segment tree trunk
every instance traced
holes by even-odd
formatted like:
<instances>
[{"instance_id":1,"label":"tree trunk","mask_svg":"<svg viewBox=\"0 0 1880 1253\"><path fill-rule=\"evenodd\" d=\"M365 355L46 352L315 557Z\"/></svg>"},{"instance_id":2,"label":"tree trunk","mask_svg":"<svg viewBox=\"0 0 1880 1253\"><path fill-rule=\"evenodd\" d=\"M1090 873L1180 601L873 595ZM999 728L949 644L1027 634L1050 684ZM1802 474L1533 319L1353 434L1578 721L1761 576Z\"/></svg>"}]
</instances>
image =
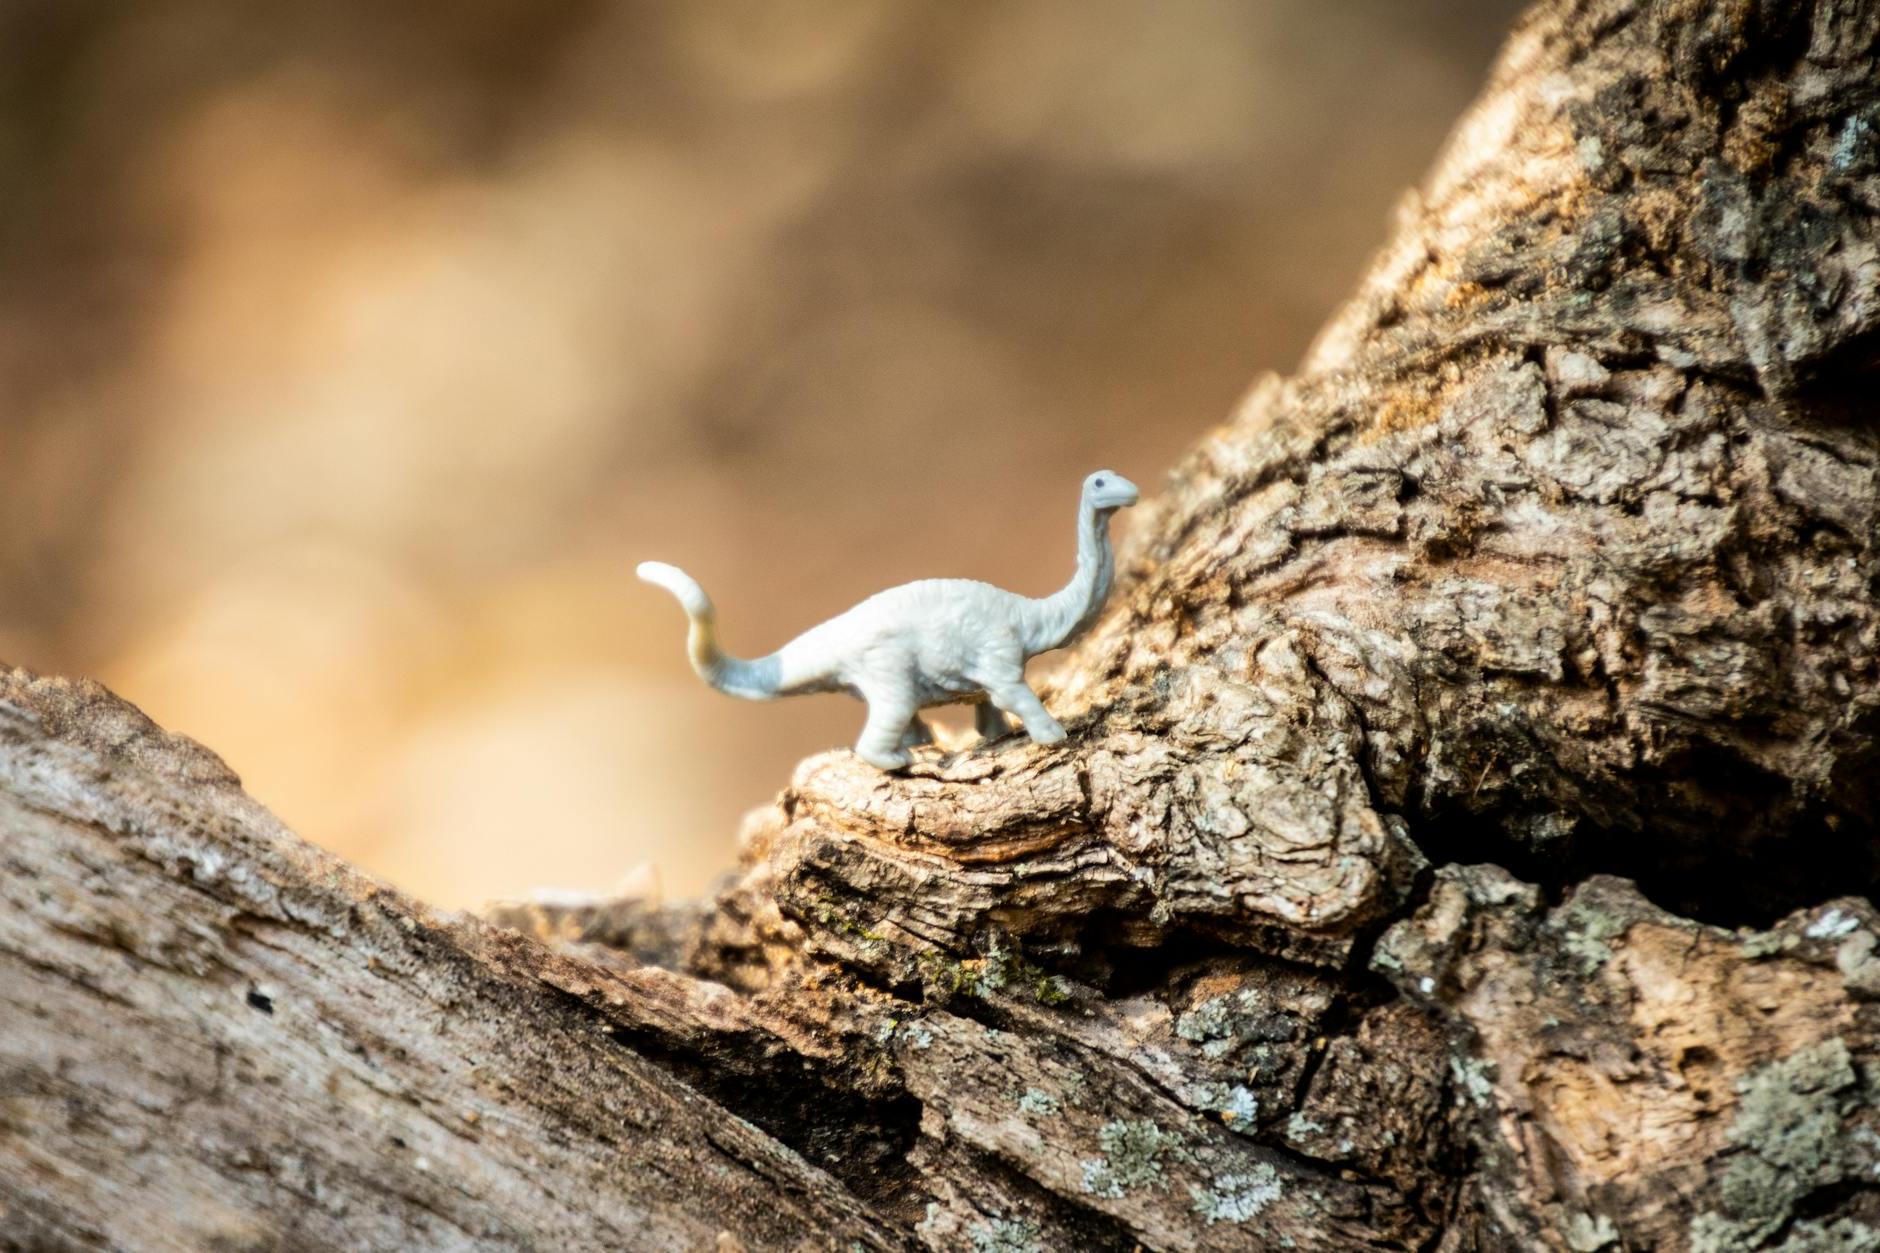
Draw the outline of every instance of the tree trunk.
<instances>
[{"instance_id":1,"label":"tree trunk","mask_svg":"<svg viewBox=\"0 0 1880 1253\"><path fill-rule=\"evenodd\" d=\"M22 1245L546 1245L1019 1249L1850 1249L1880 1247L1880 915L1875 915L1880 536L1880 1L1549 0L1531 13L1358 294L1291 381L1266 380L1193 455L1136 534L1113 607L1046 697L1073 735L1052 749L1010 739L884 776L843 751L812 758L745 833L740 874L712 902L663 908L630 901L442 918L307 848L244 797L218 761L95 688L15 675L0 684L0 1235Z\"/></svg>"}]
</instances>

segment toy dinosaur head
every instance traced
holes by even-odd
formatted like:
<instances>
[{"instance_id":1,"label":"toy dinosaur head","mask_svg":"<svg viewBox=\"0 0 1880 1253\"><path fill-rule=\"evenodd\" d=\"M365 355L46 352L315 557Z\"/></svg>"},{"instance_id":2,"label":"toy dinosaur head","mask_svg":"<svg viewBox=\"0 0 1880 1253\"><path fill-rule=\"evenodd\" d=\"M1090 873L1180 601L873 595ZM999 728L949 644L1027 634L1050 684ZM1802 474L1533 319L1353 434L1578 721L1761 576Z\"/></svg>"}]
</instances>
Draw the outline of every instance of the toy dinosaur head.
<instances>
[{"instance_id":1,"label":"toy dinosaur head","mask_svg":"<svg viewBox=\"0 0 1880 1253\"><path fill-rule=\"evenodd\" d=\"M1110 470L1100 470L1088 476L1083 483L1083 500L1096 510L1105 511L1129 507L1137 503L1140 497L1139 490L1133 483Z\"/></svg>"}]
</instances>

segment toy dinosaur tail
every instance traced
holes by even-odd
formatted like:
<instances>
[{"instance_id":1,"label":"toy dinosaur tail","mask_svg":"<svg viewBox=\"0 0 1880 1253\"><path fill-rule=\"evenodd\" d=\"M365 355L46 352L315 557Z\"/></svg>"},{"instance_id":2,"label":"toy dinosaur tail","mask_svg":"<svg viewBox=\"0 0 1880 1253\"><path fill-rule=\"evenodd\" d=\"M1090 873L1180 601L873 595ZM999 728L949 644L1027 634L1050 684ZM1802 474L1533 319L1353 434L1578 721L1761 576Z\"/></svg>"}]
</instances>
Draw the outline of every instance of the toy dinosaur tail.
<instances>
[{"instance_id":1,"label":"toy dinosaur tail","mask_svg":"<svg viewBox=\"0 0 1880 1253\"><path fill-rule=\"evenodd\" d=\"M680 603L689 619L688 652L694 671L712 687L731 696L752 700L767 700L780 695L781 665L776 655L748 661L725 654L717 643L714 605L698 583L685 572L669 564L648 561L639 564L636 573L641 580L668 590Z\"/></svg>"}]
</instances>

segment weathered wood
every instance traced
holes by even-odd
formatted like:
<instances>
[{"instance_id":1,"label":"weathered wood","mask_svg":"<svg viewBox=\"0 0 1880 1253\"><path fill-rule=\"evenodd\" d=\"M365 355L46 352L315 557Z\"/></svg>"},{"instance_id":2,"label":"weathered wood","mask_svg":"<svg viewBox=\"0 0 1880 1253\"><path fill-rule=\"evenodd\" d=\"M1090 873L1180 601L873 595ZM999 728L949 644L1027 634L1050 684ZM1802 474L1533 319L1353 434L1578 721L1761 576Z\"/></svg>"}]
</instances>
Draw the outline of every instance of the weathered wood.
<instances>
[{"instance_id":1,"label":"weathered wood","mask_svg":"<svg viewBox=\"0 0 1880 1253\"><path fill-rule=\"evenodd\" d=\"M514 1247L713 1248L725 1236L750 1248L896 1248L904 1242L819 1169L621 1045L607 1019L579 999L603 973L580 969L471 918L438 916L301 842L241 792L233 776L205 749L165 733L96 687L13 674L0 678L0 1245L34 1247Z\"/></svg>"},{"instance_id":2,"label":"weathered wood","mask_svg":"<svg viewBox=\"0 0 1880 1253\"><path fill-rule=\"evenodd\" d=\"M173 1187L218 1203L172 1234L352 1238L508 1239L692 1239L718 1224L755 1247L839 1232L946 1248L1846 1249L1880 1247L1874 911L1880 639L1880 4L1873 0L1549 0L1532 12L1360 291L1293 380L1264 380L1181 469L1128 548L1116 606L1066 661L1049 698L1072 740L924 752L905 775L883 776L844 752L813 757L746 830L736 879L706 903L505 907L494 918L534 940L428 914L299 846L244 800L210 759L176 747L105 696L11 679L0 745L0 823L21 850L0 935L9 1005L50 1007L0 1032L29 1096L0 1107L0 1163L66 1162L65 1170L0 1171L10 1229L108 1243L126 1208ZM228 1108L299 1155L213 1152ZM451 1122L467 1090L507 1140ZM156 1122L191 1139L114 1141L115 1127ZM109 1056L108 1119L81 1102ZM425 1154L430 1172L385 1148L385 1127ZM342 1188L353 1227L320 1205Z\"/></svg>"}]
</instances>

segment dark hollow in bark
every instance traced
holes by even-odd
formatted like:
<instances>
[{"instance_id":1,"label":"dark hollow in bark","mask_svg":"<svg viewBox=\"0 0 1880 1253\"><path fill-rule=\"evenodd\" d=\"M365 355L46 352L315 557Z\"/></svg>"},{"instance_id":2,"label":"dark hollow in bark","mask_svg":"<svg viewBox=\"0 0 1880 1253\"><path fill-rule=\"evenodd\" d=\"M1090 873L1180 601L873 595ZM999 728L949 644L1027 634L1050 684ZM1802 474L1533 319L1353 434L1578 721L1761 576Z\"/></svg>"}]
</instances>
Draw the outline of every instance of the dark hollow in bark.
<instances>
[{"instance_id":1,"label":"dark hollow in bark","mask_svg":"<svg viewBox=\"0 0 1880 1253\"><path fill-rule=\"evenodd\" d=\"M219 762L94 688L16 674L0 682L0 1235L23 1245L351 1243L768 1247L1826 1250L1880 1247L1876 787L1880 316L1880 2L1557 0L1531 12L1365 282L1292 380L1261 380L1229 423L1207 436L1133 535L1116 604L1067 661L1050 696L1072 740L929 752L892 778L839 751L810 759L745 833L739 872L707 903L501 907L488 920L438 917L304 846L245 798Z\"/></svg>"}]
</instances>

